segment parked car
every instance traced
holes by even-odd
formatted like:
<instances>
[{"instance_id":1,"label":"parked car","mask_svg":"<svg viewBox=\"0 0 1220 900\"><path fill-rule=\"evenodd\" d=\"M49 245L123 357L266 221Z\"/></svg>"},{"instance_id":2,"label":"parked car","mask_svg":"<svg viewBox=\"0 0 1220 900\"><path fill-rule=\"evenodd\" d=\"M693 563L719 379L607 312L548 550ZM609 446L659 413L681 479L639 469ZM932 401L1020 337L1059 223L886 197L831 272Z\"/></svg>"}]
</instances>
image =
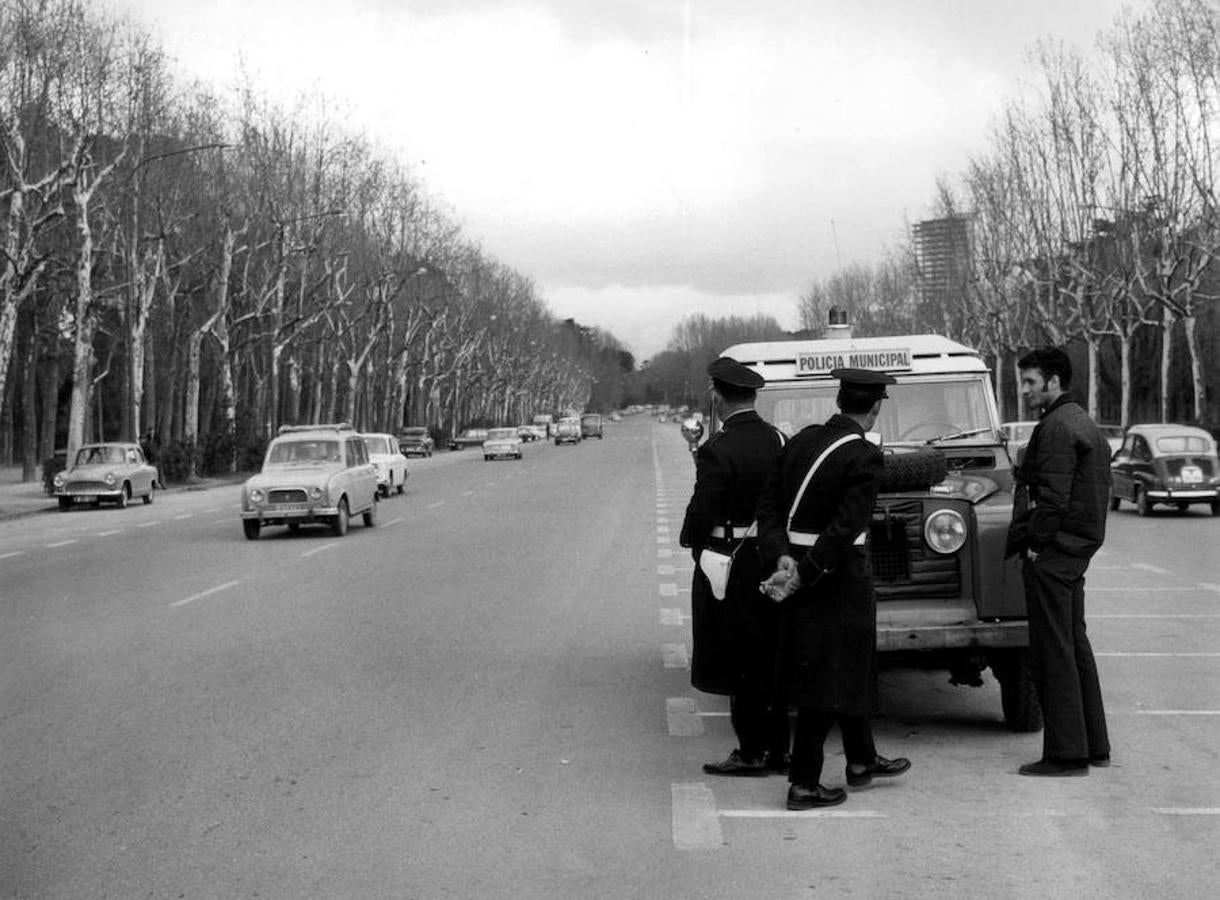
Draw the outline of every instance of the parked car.
<instances>
[{"instance_id":1,"label":"parked car","mask_svg":"<svg viewBox=\"0 0 1220 900\"><path fill-rule=\"evenodd\" d=\"M402 495L408 474L406 457L401 451L398 440L394 435L383 433L365 433L360 435L364 441L370 459L376 470L378 490L383 497L388 497L393 490Z\"/></svg>"},{"instance_id":2,"label":"parked car","mask_svg":"<svg viewBox=\"0 0 1220 900\"><path fill-rule=\"evenodd\" d=\"M1038 422L1034 421L1014 421L1002 423L999 428L1005 440L1010 458L1014 463L1020 463L1019 458L1027 445Z\"/></svg>"},{"instance_id":3,"label":"parked car","mask_svg":"<svg viewBox=\"0 0 1220 900\"><path fill-rule=\"evenodd\" d=\"M581 430L582 438L590 438L595 437L599 439L603 439L603 417L599 414L585 414L580 417Z\"/></svg>"},{"instance_id":4,"label":"parked car","mask_svg":"<svg viewBox=\"0 0 1220 900\"><path fill-rule=\"evenodd\" d=\"M141 497L145 504L151 504L154 499L156 468L148 463L139 445L135 443L118 442L86 444L79 448L70 466L54 475L53 483L60 510L66 510L77 502L89 502L96 506L104 500L123 508L135 497Z\"/></svg>"},{"instance_id":5,"label":"parked car","mask_svg":"<svg viewBox=\"0 0 1220 900\"><path fill-rule=\"evenodd\" d=\"M346 535L350 516L361 515L366 528L375 526L378 489L376 469L370 460L364 440L346 423L309 426L283 426L267 448L261 472L246 481L242 491L241 518L246 539L257 540L262 526L285 525L293 532L303 524L328 524L336 536Z\"/></svg>"},{"instance_id":6,"label":"parked car","mask_svg":"<svg viewBox=\"0 0 1220 900\"><path fill-rule=\"evenodd\" d=\"M524 424L517 426L517 433L523 442L534 442L547 439L547 427L542 425Z\"/></svg>"},{"instance_id":7,"label":"parked car","mask_svg":"<svg viewBox=\"0 0 1220 900\"><path fill-rule=\"evenodd\" d=\"M402 428L398 438L401 452L407 456L418 455L424 457L429 457L433 454L435 442L426 427L413 426Z\"/></svg>"},{"instance_id":8,"label":"parked car","mask_svg":"<svg viewBox=\"0 0 1220 900\"><path fill-rule=\"evenodd\" d=\"M1208 504L1213 515L1220 515L1220 461L1217 456L1217 444L1211 435L1202 428L1173 424L1134 425L1128 428L1122 444L1111 460L1112 482L1110 508L1116 511L1124 500L1134 504L1139 515L1147 516L1156 504L1171 504L1184 511L1192 504Z\"/></svg>"},{"instance_id":9,"label":"parked car","mask_svg":"<svg viewBox=\"0 0 1220 900\"><path fill-rule=\"evenodd\" d=\"M561 418L554 426L554 444L559 445L565 443L579 443L581 439L581 426L580 419L576 417Z\"/></svg>"},{"instance_id":10,"label":"parked car","mask_svg":"<svg viewBox=\"0 0 1220 900\"><path fill-rule=\"evenodd\" d=\"M458 435L451 437L448 443L448 449L455 451L474 446L481 446L483 442L487 439L488 429L484 428L468 428L462 430Z\"/></svg>"},{"instance_id":11,"label":"parked car","mask_svg":"<svg viewBox=\"0 0 1220 900\"><path fill-rule=\"evenodd\" d=\"M487 438L482 445L483 454L485 461L500 458L522 459L522 442L515 427L490 428Z\"/></svg>"}]
</instances>

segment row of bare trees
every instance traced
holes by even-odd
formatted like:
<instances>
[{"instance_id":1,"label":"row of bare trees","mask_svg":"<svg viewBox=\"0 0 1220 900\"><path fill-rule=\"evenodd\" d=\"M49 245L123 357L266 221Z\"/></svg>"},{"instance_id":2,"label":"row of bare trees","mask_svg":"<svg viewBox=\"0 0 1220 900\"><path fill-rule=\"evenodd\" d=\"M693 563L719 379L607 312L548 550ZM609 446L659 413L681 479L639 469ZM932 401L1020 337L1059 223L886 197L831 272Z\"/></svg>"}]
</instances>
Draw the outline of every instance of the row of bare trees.
<instances>
[{"instance_id":1,"label":"row of bare trees","mask_svg":"<svg viewBox=\"0 0 1220 900\"><path fill-rule=\"evenodd\" d=\"M258 447L282 423L343 419L365 429L393 430L409 422L448 432L474 420L517 423L535 412L585 408L599 384L633 365L611 336L553 319L529 278L486 255L427 194L404 166L375 152L369 140L339 127L321 99L303 99L295 109L277 108L247 84L224 97L175 79L170 62L143 31L80 0L0 0L0 448L11 462L16 444L28 471L55 447L148 434L189 448L192 463L211 446L210 468L234 468L244 447Z\"/></svg>"},{"instance_id":2,"label":"row of bare trees","mask_svg":"<svg viewBox=\"0 0 1220 900\"><path fill-rule=\"evenodd\" d=\"M996 361L997 383L1006 384L1010 410L1017 390L1012 364L1025 348L1047 342L1079 346L1088 372L1080 379L1093 415L1108 405L1126 425L1147 395L1156 396L1155 415L1217 422L1217 353L1220 229L1216 179L1220 136L1220 14L1207 0L1152 0L1143 10L1123 12L1099 38L1095 54L1045 42L1031 55L1036 82L998 115L986 150L968 162L962 177L938 183L937 215L966 222L964 246L941 248L941 265L933 267L914 244L875 266L859 266L814 285L801 300L805 327L819 328L829 305L853 309L859 333L944 330L980 348ZM963 265L944 267L944 253L963 255ZM1106 404L1106 381L1117 383L1117 398ZM1141 364L1151 355L1160 365Z\"/></svg>"}]
</instances>

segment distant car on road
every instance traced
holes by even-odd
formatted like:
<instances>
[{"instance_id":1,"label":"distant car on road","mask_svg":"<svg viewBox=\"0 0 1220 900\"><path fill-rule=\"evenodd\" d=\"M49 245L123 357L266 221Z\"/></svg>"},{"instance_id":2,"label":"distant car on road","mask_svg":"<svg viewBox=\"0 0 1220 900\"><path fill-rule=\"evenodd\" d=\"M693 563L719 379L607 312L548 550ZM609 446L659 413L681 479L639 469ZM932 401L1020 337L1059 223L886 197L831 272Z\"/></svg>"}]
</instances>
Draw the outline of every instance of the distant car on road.
<instances>
[{"instance_id":1,"label":"distant car on road","mask_svg":"<svg viewBox=\"0 0 1220 900\"><path fill-rule=\"evenodd\" d=\"M383 497L388 497L393 490L402 495L408 474L406 456L401 452L398 440L395 436L385 433L364 433L359 436L364 440L370 459L376 470L378 489Z\"/></svg>"},{"instance_id":2,"label":"distant car on road","mask_svg":"<svg viewBox=\"0 0 1220 900\"><path fill-rule=\"evenodd\" d=\"M1208 504L1213 515L1220 515L1220 461L1215 440L1205 429L1178 424L1147 424L1128 427L1123 443L1110 461L1112 479L1110 508L1116 511L1124 500L1134 504L1139 515L1148 516L1156 504L1169 504L1185 511L1191 504Z\"/></svg>"},{"instance_id":3,"label":"distant car on road","mask_svg":"<svg viewBox=\"0 0 1220 900\"><path fill-rule=\"evenodd\" d=\"M364 441L347 423L310 426L283 426L267 448L261 472L246 481L242 491L241 518L246 539L257 540L262 526L285 525L294 532L303 524L328 523L336 537L347 534L350 515L362 515L365 528L376 525L377 475Z\"/></svg>"},{"instance_id":4,"label":"distant car on road","mask_svg":"<svg viewBox=\"0 0 1220 900\"><path fill-rule=\"evenodd\" d=\"M582 436L580 419L576 417L561 418L554 426L554 444L559 445L565 443L580 443Z\"/></svg>"},{"instance_id":5,"label":"distant car on road","mask_svg":"<svg viewBox=\"0 0 1220 900\"><path fill-rule=\"evenodd\" d=\"M66 510L77 502L89 502L97 506L104 500L123 508L132 498L141 497L145 504L152 504L154 497L154 482L157 476L156 468L148 464L138 443L88 443L79 448L71 465L53 477L54 492L61 510Z\"/></svg>"},{"instance_id":6,"label":"distant car on road","mask_svg":"<svg viewBox=\"0 0 1220 900\"><path fill-rule=\"evenodd\" d=\"M547 430L545 426L528 424L517 425L517 433L523 442L533 442L547 439Z\"/></svg>"},{"instance_id":7,"label":"distant car on road","mask_svg":"<svg viewBox=\"0 0 1220 900\"><path fill-rule=\"evenodd\" d=\"M599 414L585 414L580 417L581 431L582 438L590 438L595 437L601 440L604 436L603 429L603 417Z\"/></svg>"},{"instance_id":8,"label":"distant car on road","mask_svg":"<svg viewBox=\"0 0 1220 900\"><path fill-rule=\"evenodd\" d=\"M435 442L426 427L411 426L402 429L398 437L401 452L407 456L418 455L424 457L429 457L433 454Z\"/></svg>"},{"instance_id":9,"label":"distant car on road","mask_svg":"<svg viewBox=\"0 0 1220 900\"><path fill-rule=\"evenodd\" d=\"M482 445L483 454L485 461L500 458L522 459L522 442L515 427L490 428L487 438Z\"/></svg>"},{"instance_id":10,"label":"distant car on road","mask_svg":"<svg viewBox=\"0 0 1220 900\"><path fill-rule=\"evenodd\" d=\"M474 446L481 446L483 442L487 439L488 429L484 428L466 428L448 441L448 449L452 451L460 450Z\"/></svg>"}]
</instances>

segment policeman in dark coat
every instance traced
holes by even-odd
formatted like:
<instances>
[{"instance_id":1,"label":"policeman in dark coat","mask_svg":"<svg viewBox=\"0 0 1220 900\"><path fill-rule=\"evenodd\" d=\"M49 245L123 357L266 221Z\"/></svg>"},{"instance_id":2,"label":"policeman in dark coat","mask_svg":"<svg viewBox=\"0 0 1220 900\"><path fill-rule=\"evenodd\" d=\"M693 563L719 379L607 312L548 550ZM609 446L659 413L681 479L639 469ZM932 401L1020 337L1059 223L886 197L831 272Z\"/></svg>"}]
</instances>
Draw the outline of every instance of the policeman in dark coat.
<instances>
[{"instance_id":1,"label":"policeman in dark coat","mask_svg":"<svg viewBox=\"0 0 1220 900\"><path fill-rule=\"evenodd\" d=\"M874 425L892 375L857 369L836 369L831 374L841 380L837 401L840 411L824 424L805 427L787 444L757 506L760 552L775 571L759 588L778 603L785 620L780 674L790 701L798 710L789 778L788 809L801 810L844 803L846 791L821 785L825 738L836 721L840 726L847 763L847 785L865 788L876 776L898 776L911 767L907 759L888 760L876 753L869 716L877 711L876 616L875 596L866 551L866 538L883 471L882 451L864 438Z\"/></svg>"},{"instance_id":2,"label":"policeman in dark coat","mask_svg":"<svg viewBox=\"0 0 1220 900\"><path fill-rule=\"evenodd\" d=\"M730 696L730 719L740 745L725 760L704 765L707 774L759 776L786 770L789 741L788 707L772 697L777 636L777 608L757 591L763 574L754 535L754 512L759 493L783 445L784 437L753 410L756 391L765 383L761 376L732 359L721 356L708 369L724 427L696 450L696 484L687 508L680 537L681 546L689 547L696 562L691 595L693 643L692 684L701 691ZM714 598L707 576L697 566L704 548L735 555L723 601Z\"/></svg>"}]
</instances>

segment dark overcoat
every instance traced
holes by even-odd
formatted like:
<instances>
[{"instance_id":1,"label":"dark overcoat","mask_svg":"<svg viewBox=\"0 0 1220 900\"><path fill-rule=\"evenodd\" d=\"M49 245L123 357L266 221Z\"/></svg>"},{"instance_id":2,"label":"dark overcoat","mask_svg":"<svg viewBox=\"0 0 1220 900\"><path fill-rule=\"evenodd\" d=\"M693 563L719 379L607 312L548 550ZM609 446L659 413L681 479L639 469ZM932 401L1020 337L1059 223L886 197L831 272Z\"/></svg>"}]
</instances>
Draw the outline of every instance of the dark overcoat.
<instances>
[{"instance_id":1,"label":"dark overcoat","mask_svg":"<svg viewBox=\"0 0 1220 900\"><path fill-rule=\"evenodd\" d=\"M698 448L696 455L696 483L686 511L680 537L681 545L690 549L696 565L692 581L691 601L693 646L691 672L693 686L705 692L730 695L769 689L773 680L778 629L774 605L757 590L763 575L755 538L747 538L735 555L724 601L714 598L706 577L698 568L698 557L704 548L730 554L741 540L712 537L713 529L745 528L754 522L756 501L783 445L783 436L751 409L731 415L716 434Z\"/></svg>"},{"instance_id":2,"label":"dark overcoat","mask_svg":"<svg viewBox=\"0 0 1220 900\"><path fill-rule=\"evenodd\" d=\"M868 530L883 471L882 451L863 438L864 431L853 419L837 414L824 424L806 427L789 441L762 493L757 510L760 533L760 552L770 572L781 554L796 558L803 587L780 605L783 618L780 676L791 704L829 712L864 715L877 711L876 612L875 595L865 547L853 541ZM815 460L835 441L850 434L858 437L832 451L810 481L792 520L793 530L820 536L812 546L791 544L788 535L788 515L803 479Z\"/></svg>"}]
</instances>

